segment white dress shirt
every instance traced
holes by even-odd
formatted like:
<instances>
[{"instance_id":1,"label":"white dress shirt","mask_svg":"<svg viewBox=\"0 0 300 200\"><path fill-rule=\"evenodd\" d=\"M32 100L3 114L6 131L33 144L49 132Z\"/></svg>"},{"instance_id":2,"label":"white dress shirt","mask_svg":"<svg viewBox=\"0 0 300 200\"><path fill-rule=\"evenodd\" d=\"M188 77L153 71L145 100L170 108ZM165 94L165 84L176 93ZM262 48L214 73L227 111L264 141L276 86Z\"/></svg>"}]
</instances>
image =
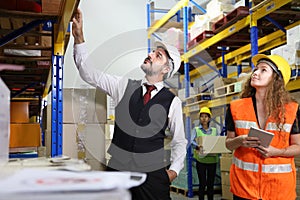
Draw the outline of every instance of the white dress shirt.
<instances>
[{"instance_id":1,"label":"white dress shirt","mask_svg":"<svg viewBox=\"0 0 300 200\"><path fill-rule=\"evenodd\" d=\"M83 43L74 45L74 57L75 63L79 71L81 78L88 83L93 86L99 88L111 97L114 101L114 105L118 105L124 94L127 86L128 80L127 78L107 74L97 69L90 63L89 64L88 55L85 43ZM184 166L185 159L186 153L186 149L187 141L185 137L184 127L183 123L182 104L181 100L176 96L175 96L170 106L168 117L168 127L173 137L170 144L171 148L171 164L169 169L175 171L178 175L180 171ZM151 92L151 99L164 87L164 82L159 82L155 84L156 89ZM143 93L144 95L146 92L146 88L143 84L148 82L145 78L142 81Z\"/></svg>"}]
</instances>

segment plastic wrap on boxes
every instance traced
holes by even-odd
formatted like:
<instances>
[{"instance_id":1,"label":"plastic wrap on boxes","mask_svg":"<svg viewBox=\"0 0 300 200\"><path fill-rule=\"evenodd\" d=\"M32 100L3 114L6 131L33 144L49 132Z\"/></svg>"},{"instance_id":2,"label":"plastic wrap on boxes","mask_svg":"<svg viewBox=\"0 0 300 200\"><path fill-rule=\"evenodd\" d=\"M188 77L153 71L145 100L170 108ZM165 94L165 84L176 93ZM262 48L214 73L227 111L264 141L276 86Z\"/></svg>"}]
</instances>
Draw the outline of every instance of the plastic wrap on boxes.
<instances>
[{"instance_id":1,"label":"plastic wrap on boxes","mask_svg":"<svg viewBox=\"0 0 300 200\"><path fill-rule=\"evenodd\" d=\"M88 121L88 102L89 90L86 88L84 88L80 94L79 92L79 120L77 126L77 135L76 133L77 140L77 148L78 158L81 159L86 160L86 151L85 147L86 141L85 136L87 135L86 130L86 124Z\"/></svg>"},{"instance_id":2,"label":"plastic wrap on boxes","mask_svg":"<svg viewBox=\"0 0 300 200\"><path fill-rule=\"evenodd\" d=\"M209 16L209 18L213 19L214 18L221 15L221 14L225 14L231 12L233 9L234 11L234 2L230 0L211 0L207 5L207 6L206 10Z\"/></svg>"},{"instance_id":3,"label":"plastic wrap on boxes","mask_svg":"<svg viewBox=\"0 0 300 200\"><path fill-rule=\"evenodd\" d=\"M287 45L289 45L294 46L296 42L299 42L300 40L300 36L299 38L300 32L300 25L296 26L292 28L287 30L286 34L287 40Z\"/></svg>"},{"instance_id":4,"label":"plastic wrap on boxes","mask_svg":"<svg viewBox=\"0 0 300 200\"><path fill-rule=\"evenodd\" d=\"M195 21L193 25L193 26L190 27L189 32L190 36L190 40L192 40L194 39L200 34L204 31L206 30L210 30L210 26L209 25L210 19L208 15L206 14L202 15L196 15L195 17Z\"/></svg>"},{"instance_id":5,"label":"plastic wrap on boxes","mask_svg":"<svg viewBox=\"0 0 300 200\"><path fill-rule=\"evenodd\" d=\"M183 37L183 33L182 30L173 27L164 32L162 39L164 42L173 46L174 46L179 49L183 49L184 45Z\"/></svg>"},{"instance_id":6,"label":"plastic wrap on boxes","mask_svg":"<svg viewBox=\"0 0 300 200\"><path fill-rule=\"evenodd\" d=\"M63 105L63 123L75 123L84 122L88 124L92 123L106 123L107 119L107 101L106 94L100 91L95 89L81 88L65 88L63 93L64 95L63 100L64 98ZM83 106L81 102L86 102ZM88 89L88 94L87 92Z\"/></svg>"}]
</instances>

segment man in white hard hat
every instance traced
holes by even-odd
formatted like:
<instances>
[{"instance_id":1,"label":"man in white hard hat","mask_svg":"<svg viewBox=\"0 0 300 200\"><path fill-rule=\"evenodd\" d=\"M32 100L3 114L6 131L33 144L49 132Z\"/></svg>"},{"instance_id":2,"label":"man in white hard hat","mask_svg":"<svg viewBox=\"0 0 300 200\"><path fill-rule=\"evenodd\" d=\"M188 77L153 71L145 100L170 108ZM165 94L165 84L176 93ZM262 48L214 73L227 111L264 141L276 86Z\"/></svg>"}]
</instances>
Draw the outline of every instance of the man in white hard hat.
<instances>
[{"instance_id":1,"label":"man in white hard hat","mask_svg":"<svg viewBox=\"0 0 300 200\"><path fill-rule=\"evenodd\" d=\"M186 152L186 142L182 117L182 109L180 99L172 93L165 87L163 82L166 78L170 78L176 73L180 66L181 61L179 52L176 48L161 42L156 42L154 50L146 57L140 68L146 73L144 79L140 80L132 80L106 74L87 65L87 55L85 47L82 24L82 14L79 9L73 19L72 32L74 39L74 56L76 65L83 80L100 89L113 98L116 107L115 110L115 126L113 139L108 151L111 157L107 167L108 170L147 172L147 180L140 186L131 188L132 199L142 200L159 199L170 199L169 185L172 180L177 177L184 164ZM169 129L173 137L171 144L171 157L169 162L164 162L164 141L166 129Z\"/></svg>"}]
</instances>

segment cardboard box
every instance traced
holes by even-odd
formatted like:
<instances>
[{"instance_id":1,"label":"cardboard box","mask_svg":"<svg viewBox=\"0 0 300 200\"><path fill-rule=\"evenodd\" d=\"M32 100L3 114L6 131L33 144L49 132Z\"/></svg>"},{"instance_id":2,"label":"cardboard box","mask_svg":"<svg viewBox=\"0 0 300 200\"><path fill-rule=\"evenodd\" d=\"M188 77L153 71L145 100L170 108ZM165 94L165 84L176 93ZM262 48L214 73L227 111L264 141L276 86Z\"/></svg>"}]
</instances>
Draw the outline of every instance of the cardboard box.
<instances>
[{"instance_id":1,"label":"cardboard box","mask_svg":"<svg viewBox=\"0 0 300 200\"><path fill-rule=\"evenodd\" d=\"M28 123L29 121L29 102L11 102L10 111L10 122L13 123Z\"/></svg>"},{"instance_id":2,"label":"cardboard box","mask_svg":"<svg viewBox=\"0 0 300 200\"><path fill-rule=\"evenodd\" d=\"M222 185L222 199L231 200L233 199L233 195L230 191L230 186L226 185Z\"/></svg>"},{"instance_id":3,"label":"cardboard box","mask_svg":"<svg viewBox=\"0 0 300 200\"><path fill-rule=\"evenodd\" d=\"M83 134L84 132L85 144L85 151L86 151L84 156L89 160L98 161L100 167L100 163L106 164L105 163L105 125L103 124L86 124L85 127L81 127L79 128L77 124L63 124L63 155L66 155L72 158L78 158L78 147L77 134L78 130L82 128Z\"/></svg>"},{"instance_id":4,"label":"cardboard box","mask_svg":"<svg viewBox=\"0 0 300 200\"><path fill-rule=\"evenodd\" d=\"M271 49L271 55L278 55L283 56L283 49L284 49L286 45L282 45L282 46L277 47L273 49Z\"/></svg>"},{"instance_id":5,"label":"cardboard box","mask_svg":"<svg viewBox=\"0 0 300 200\"><path fill-rule=\"evenodd\" d=\"M294 46L296 42L299 42L300 40L300 36L299 38L300 32L300 25L298 25L292 28L287 30L286 34L287 40L287 45Z\"/></svg>"},{"instance_id":6,"label":"cardboard box","mask_svg":"<svg viewBox=\"0 0 300 200\"><path fill-rule=\"evenodd\" d=\"M63 123L76 123L83 122L88 124L107 123L107 98L106 94L95 89L83 88L68 88L63 90Z\"/></svg>"},{"instance_id":7,"label":"cardboard box","mask_svg":"<svg viewBox=\"0 0 300 200\"><path fill-rule=\"evenodd\" d=\"M10 124L10 146L8 146L12 148L19 147L37 147L41 145L41 130L40 125L41 124L37 123L19 124L15 123L17 124Z\"/></svg>"},{"instance_id":8,"label":"cardboard box","mask_svg":"<svg viewBox=\"0 0 300 200\"><path fill-rule=\"evenodd\" d=\"M50 36L41 36L40 39L40 45L44 47L51 47L52 45L52 37Z\"/></svg>"},{"instance_id":9,"label":"cardboard box","mask_svg":"<svg viewBox=\"0 0 300 200\"><path fill-rule=\"evenodd\" d=\"M226 185L230 186L230 173L227 171L221 171L221 181L222 185Z\"/></svg>"},{"instance_id":10,"label":"cardboard box","mask_svg":"<svg viewBox=\"0 0 300 200\"><path fill-rule=\"evenodd\" d=\"M226 136L202 136L196 138L196 142L201 146L203 146L204 153L223 153L232 152L226 148L225 145Z\"/></svg>"},{"instance_id":11,"label":"cardboard box","mask_svg":"<svg viewBox=\"0 0 300 200\"><path fill-rule=\"evenodd\" d=\"M42 13L46 14L55 15L59 15L59 14L61 11L63 5L62 4L62 0L42 0Z\"/></svg>"},{"instance_id":12,"label":"cardboard box","mask_svg":"<svg viewBox=\"0 0 300 200\"><path fill-rule=\"evenodd\" d=\"M220 171L225 171L229 172L230 170L230 169L232 162L232 157L227 157L221 156L220 159Z\"/></svg>"},{"instance_id":13,"label":"cardboard box","mask_svg":"<svg viewBox=\"0 0 300 200\"><path fill-rule=\"evenodd\" d=\"M295 45L284 45L283 52L282 50L283 54L282 57L286 59L290 65L294 65L296 64L296 60L297 56L295 55L297 55Z\"/></svg>"}]
</instances>

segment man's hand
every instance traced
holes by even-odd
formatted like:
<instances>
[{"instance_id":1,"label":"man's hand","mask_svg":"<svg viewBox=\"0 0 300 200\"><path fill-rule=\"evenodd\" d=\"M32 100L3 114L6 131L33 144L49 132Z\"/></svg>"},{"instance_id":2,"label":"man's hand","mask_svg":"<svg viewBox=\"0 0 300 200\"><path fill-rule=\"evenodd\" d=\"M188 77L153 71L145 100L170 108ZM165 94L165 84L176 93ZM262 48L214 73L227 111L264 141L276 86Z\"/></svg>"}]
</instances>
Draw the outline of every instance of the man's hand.
<instances>
[{"instance_id":1,"label":"man's hand","mask_svg":"<svg viewBox=\"0 0 300 200\"><path fill-rule=\"evenodd\" d=\"M73 24L72 22L72 33L74 38L74 42L75 44L79 44L84 42L83 30L83 26L82 13L79 8L78 8L74 15L74 16L72 20Z\"/></svg>"},{"instance_id":2,"label":"man's hand","mask_svg":"<svg viewBox=\"0 0 300 200\"><path fill-rule=\"evenodd\" d=\"M177 173L175 171L171 170L166 170L169 177L169 181L171 182L177 177Z\"/></svg>"}]
</instances>

